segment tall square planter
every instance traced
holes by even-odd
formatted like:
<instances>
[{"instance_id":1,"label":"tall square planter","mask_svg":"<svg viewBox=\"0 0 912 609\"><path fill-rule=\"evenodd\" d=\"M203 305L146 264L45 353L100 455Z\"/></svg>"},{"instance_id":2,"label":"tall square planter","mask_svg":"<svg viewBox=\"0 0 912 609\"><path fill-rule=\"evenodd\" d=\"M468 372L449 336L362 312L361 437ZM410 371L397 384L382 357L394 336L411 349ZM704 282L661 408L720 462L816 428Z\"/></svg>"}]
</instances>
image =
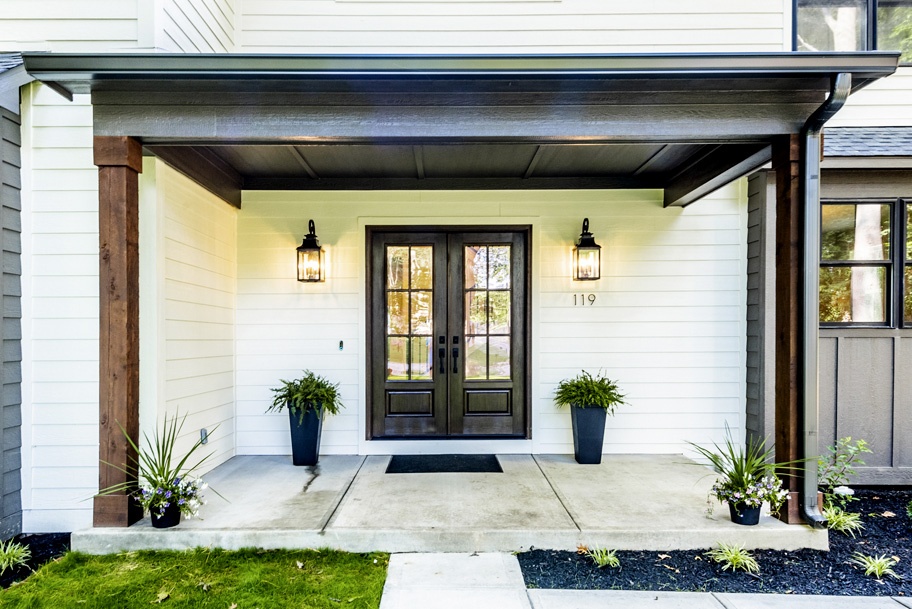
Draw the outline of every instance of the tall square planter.
<instances>
[{"instance_id":1,"label":"tall square planter","mask_svg":"<svg viewBox=\"0 0 912 609\"><path fill-rule=\"evenodd\" d=\"M571 416L574 446L574 455L577 462L581 464L597 464L601 463L606 417L606 410L600 407L582 408L571 404Z\"/></svg>"},{"instance_id":2,"label":"tall square planter","mask_svg":"<svg viewBox=\"0 0 912 609\"><path fill-rule=\"evenodd\" d=\"M293 464L297 466L316 465L318 460L322 425L322 418L317 410L309 409L304 415L300 422L297 414L293 409L287 408L289 414L291 435Z\"/></svg>"}]
</instances>

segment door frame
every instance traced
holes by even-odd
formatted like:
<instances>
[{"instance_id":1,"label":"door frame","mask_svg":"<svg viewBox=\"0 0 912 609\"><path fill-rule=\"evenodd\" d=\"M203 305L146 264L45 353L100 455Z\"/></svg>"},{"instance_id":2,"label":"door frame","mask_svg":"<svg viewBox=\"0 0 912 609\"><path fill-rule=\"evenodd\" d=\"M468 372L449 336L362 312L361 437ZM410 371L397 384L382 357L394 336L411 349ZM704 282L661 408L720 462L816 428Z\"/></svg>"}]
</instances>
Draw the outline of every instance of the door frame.
<instances>
[{"instance_id":1,"label":"door frame","mask_svg":"<svg viewBox=\"0 0 912 609\"><path fill-rule=\"evenodd\" d=\"M475 438L462 436L450 439L440 437L426 438L402 438L374 437L372 410L374 381L369 360L373 349L373 318L371 305L374 295L372 283L372 250L371 245L374 235L378 233L413 232L462 233L462 232L483 233L515 232L523 233L526 241L525 254L525 275L522 280L526 296L524 306L525 325L520 334L525 343L523 362L525 370L523 385L524 402L521 406L525 415L524 436L514 438L518 441L529 441L532 437L531 378L532 330L532 238L533 228L531 224L479 225L462 224L446 225L397 225L369 225L365 226L365 351L364 355L366 382L365 410L363 414L365 418L365 441L454 441L461 440L480 441L493 439L485 436Z\"/></svg>"}]
</instances>

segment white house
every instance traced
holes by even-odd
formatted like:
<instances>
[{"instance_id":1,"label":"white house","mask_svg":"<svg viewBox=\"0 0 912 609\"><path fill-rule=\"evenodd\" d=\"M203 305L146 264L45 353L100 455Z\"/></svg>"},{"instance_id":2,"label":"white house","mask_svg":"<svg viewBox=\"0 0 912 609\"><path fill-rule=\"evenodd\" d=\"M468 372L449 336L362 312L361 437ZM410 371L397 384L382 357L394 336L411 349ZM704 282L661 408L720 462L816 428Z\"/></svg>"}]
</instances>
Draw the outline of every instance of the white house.
<instances>
[{"instance_id":1,"label":"white house","mask_svg":"<svg viewBox=\"0 0 912 609\"><path fill-rule=\"evenodd\" d=\"M125 497L91 498L118 474L98 461L122 462L126 453L117 422L136 434L176 412L188 414L185 443L218 426L210 441L216 465L237 455L290 453L285 417L265 413L274 384L308 367L341 384L345 411L327 421L321 450L328 455L434 452L565 453L572 447L569 417L551 402L557 382L582 370L603 370L620 383L630 402L607 425L605 453L680 453L725 434L774 434L780 454L800 456L843 434L865 437L875 445L872 480L908 483L912 455L909 368L912 349L912 67L896 66L912 59L912 2L784 0L619 3L595 0L411 1L373 0L31 0L1 3L0 49L11 53L0 77L3 111L3 533L70 530L131 522ZM818 247L855 234L871 205L889 246L839 250L821 263L827 315L818 334ZM571 253L585 218L603 250L599 281L573 281ZM326 252L326 281L297 282L294 254L311 221ZM434 282L389 280L392 259L433 265ZM815 510L815 473L792 485L810 518ZM820 179L818 130L826 122L835 134ZM477 276L508 259L497 280L483 286ZM409 303L410 318L392 314L392 303Z\"/></svg>"}]
</instances>

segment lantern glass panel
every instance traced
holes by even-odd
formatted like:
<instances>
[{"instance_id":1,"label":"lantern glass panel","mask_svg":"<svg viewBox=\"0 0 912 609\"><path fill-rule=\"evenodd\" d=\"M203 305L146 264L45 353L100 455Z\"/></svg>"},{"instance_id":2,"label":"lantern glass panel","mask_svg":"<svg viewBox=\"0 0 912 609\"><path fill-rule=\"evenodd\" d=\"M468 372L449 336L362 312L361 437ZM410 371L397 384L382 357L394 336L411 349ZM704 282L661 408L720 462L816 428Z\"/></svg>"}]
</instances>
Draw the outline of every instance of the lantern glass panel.
<instances>
[{"instance_id":1,"label":"lantern glass panel","mask_svg":"<svg viewBox=\"0 0 912 609\"><path fill-rule=\"evenodd\" d=\"M600 250L596 248L578 248L576 251L576 279L583 280L595 280L600 278Z\"/></svg>"}]
</instances>

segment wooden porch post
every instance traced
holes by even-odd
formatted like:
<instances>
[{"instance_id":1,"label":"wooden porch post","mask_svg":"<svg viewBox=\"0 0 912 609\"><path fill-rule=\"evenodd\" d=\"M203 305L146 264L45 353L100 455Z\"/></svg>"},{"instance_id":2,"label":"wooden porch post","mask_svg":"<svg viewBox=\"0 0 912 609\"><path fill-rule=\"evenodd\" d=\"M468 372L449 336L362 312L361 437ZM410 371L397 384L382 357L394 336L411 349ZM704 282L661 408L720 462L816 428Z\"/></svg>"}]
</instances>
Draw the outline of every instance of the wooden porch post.
<instances>
[{"instance_id":1,"label":"wooden porch post","mask_svg":"<svg viewBox=\"0 0 912 609\"><path fill-rule=\"evenodd\" d=\"M99 167L99 255L100 294L99 455L99 489L127 481L135 483L137 478L135 471L128 475L105 463L121 466L128 464L132 467L135 455L124 438L121 426L137 441L139 430L139 347L138 212L138 175L142 169L142 154L140 142L132 137L106 136L94 138L94 163ZM126 494L95 496L93 519L94 527L127 527L143 517L141 510Z\"/></svg>"},{"instance_id":2,"label":"wooden porch post","mask_svg":"<svg viewBox=\"0 0 912 609\"><path fill-rule=\"evenodd\" d=\"M776 176L776 243L775 346L775 458L777 462L794 461L800 457L800 421L801 414L799 378L801 366L800 337L802 333L801 314L803 254L802 250L803 206L800 198L801 174L800 136L795 134L778 139L773 146L772 161ZM800 478L794 475L782 477L789 493L788 509L782 511L779 518L789 523L801 523L799 504Z\"/></svg>"}]
</instances>

